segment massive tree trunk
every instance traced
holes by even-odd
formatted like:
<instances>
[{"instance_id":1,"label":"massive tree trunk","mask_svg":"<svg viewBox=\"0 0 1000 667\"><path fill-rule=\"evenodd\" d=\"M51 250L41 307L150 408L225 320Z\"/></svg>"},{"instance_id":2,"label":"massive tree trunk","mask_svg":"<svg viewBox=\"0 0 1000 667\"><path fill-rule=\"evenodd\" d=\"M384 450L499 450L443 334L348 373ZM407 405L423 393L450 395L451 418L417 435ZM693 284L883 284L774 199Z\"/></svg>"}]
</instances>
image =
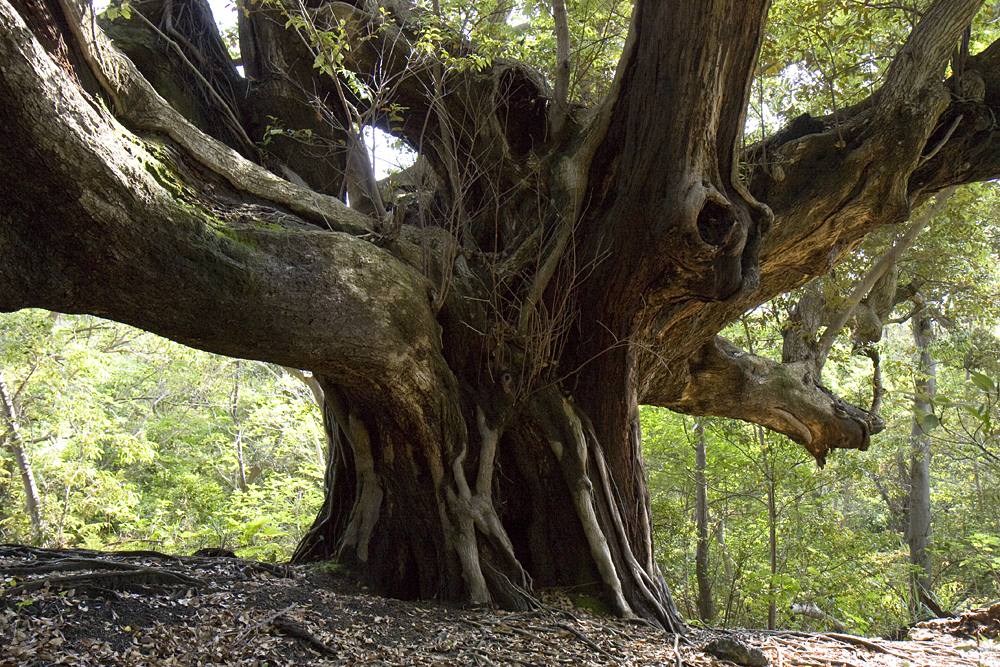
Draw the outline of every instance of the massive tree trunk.
<instances>
[{"instance_id":1,"label":"massive tree trunk","mask_svg":"<svg viewBox=\"0 0 1000 667\"><path fill-rule=\"evenodd\" d=\"M326 503L294 559L339 558L357 565L376 592L402 597L441 597L525 608L536 586L580 586L602 596L620 615L645 617L671 630L683 627L653 556L649 495L642 460L638 408L641 401L695 414L739 417L788 434L822 462L831 448L865 448L877 423L829 393L804 363L781 364L746 354L715 334L746 310L822 274L876 226L904 221L913 205L950 184L991 177L1000 170L1000 156L978 124L961 121L929 160L941 117L959 104L973 104L980 120L991 117L1000 70L990 49L978 58L987 87L985 104L953 100L941 79L952 47L979 7L977 0L939 0L931 6L870 100L833 118L801 119L744 156L747 184L737 177L744 115L768 7L768 0L637 1L617 74L605 99L587 110L566 104L558 68L554 91L537 71L499 58L481 68L451 69L411 40L436 19L400 1L254 5L240 23L246 80L237 77L201 0L133 4L131 20L104 26L130 58L113 49L85 7L70 0L0 0L0 172L0 310L35 306L114 318L205 350L311 370L321 386L329 443ZM426 166L413 192L383 200L352 139L358 121L380 126L417 148ZM336 78L335 62L379 94L365 97ZM289 131L262 147L270 116L280 118ZM475 47L456 38L446 45L450 57L466 57ZM323 40L330 27L342 28L349 50Z\"/></svg>"}]
</instances>

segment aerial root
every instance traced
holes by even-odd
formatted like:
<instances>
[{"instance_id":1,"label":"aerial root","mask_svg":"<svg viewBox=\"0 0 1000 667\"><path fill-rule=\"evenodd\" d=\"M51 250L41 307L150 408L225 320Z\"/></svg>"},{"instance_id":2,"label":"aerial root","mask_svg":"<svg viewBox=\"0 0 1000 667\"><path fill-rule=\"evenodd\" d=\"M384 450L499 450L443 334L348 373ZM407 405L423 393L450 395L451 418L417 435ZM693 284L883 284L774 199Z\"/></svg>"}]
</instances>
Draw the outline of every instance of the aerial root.
<instances>
[{"instance_id":1,"label":"aerial root","mask_svg":"<svg viewBox=\"0 0 1000 667\"><path fill-rule=\"evenodd\" d=\"M376 476L369 432L361 420L353 412L347 416L345 432L354 454L357 481L360 490L340 547L340 553L349 548L354 548L359 559L363 562L368 562L368 547L378 519L384 492Z\"/></svg>"},{"instance_id":2,"label":"aerial root","mask_svg":"<svg viewBox=\"0 0 1000 667\"><path fill-rule=\"evenodd\" d=\"M647 572L638 562L632 551L610 482L610 478L601 448L594 438L592 442L593 456L610 510L611 517L620 541L624 556L633 574L634 579L638 588L644 597L656 611L658 616L663 619L668 619L672 618L653 591L657 585L653 578L652 573Z\"/></svg>"},{"instance_id":3,"label":"aerial root","mask_svg":"<svg viewBox=\"0 0 1000 667\"><path fill-rule=\"evenodd\" d=\"M520 581L510 583L525 592L530 591L532 585L531 578L518 561L511 542L493 506L492 491L495 458L500 434L499 429L489 429L483 410L477 406L476 410L477 426L481 440L479 463L474 492L470 487L464 471L464 464L468 451L467 443L463 443L462 451L452 464L457 490L447 489L449 502L458 509L459 523L457 534L457 545L465 579L471 590L474 602L490 602L490 596L480 562L475 534L476 529L493 541L519 575Z\"/></svg>"},{"instance_id":4,"label":"aerial root","mask_svg":"<svg viewBox=\"0 0 1000 667\"><path fill-rule=\"evenodd\" d=\"M560 397L564 414L567 418L571 428L570 435L574 441L567 446L555 440L549 442L560 463L593 557L604 582L611 591L615 606L623 618L634 618L635 614L625 599L621 582L616 569L606 537L601 529L596 512L592 485L586 473L587 463L587 446L582 423L571 404L564 398Z\"/></svg>"}]
</instances>

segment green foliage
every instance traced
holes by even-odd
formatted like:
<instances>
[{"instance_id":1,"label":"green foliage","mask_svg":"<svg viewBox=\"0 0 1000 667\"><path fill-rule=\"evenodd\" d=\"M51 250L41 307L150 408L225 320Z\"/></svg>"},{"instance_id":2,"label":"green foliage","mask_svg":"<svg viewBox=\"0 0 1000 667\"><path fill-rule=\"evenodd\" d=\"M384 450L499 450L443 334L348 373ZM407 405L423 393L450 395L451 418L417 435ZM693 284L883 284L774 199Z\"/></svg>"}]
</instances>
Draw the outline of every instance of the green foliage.
<instances>
[{"instance_id":1,"label":"green foliage","mask_svg":"<svg viewBox=\"0 0 1000 667\"><path fill-rule=\"evenodd\" d=\"M312 521L323 495L322 429L311 393L301 382L277 367L200 353L129 327L92 318L50 314L40 311L22 311L0 317L0 361L10 383L42 499L49 544L112 548L144 546L185 553L204 546L222 546L256 558L285 558ZM5 447L0 454L0 513L0 540L25 541L29 530L26 517L12 508L23 507L23 490ZM247 484L241 489L238 473L241 455Z\"/></svg>"},{"instance_id":2,"label":"green foliage","mask_svg":"<svg viewBox=\"0 0 1000 667\"><path fill-rule=\"evenodd\" d=\"M131 3L127 0L116 0L107 5L107 8L99 15L109 20L113 21L120 17L130 21L131 17Z\"/></svg>"},{"instance_id":3,"label":"green foliage","mask_svg":"<svg viewBox=\"0 0 1000 667\"><path fill-rule=\"evenodd\" d=\"M773 5L762 48L758 100L765 106L757 109L758 117L773 114L780 125L803 113L822 115L858 102L872 92L899 45L903 43L911 28L912 14L901 9L889 8L877 9L860 3L850 4L820 0L782 0Z\"/></svg>"},{"instance_id":4,"label":"green foliage","mask_svg":"<svg viewBox=\"0 0 1000 667\"><path fill-rule=\"evenodd\" d=\"M799 446L767 433L763 449L753 426L721 420L707 420L708 490L712 524L711 569L719 625L764 626L772 583L781 627L820 629L821 623L790 614L793 602L812 602L859 633L887 634L910 622L907 608L910 435L914 415L932 435L933 588L945 608L959 610L980 605L1000 597L1000 527L995 510L1000 504L1000 356L998 298L996 196L992 185L962 190L901 261L900 284L917 283L938 324L932 354L937 363L938 394L930 412L913 414L916 351L909 328L910 302L898 304L879 344L886 395L881 410L888 429L874 437L870 451L834 453L823 471L815 468ZM696 615L693 420L663 410L643 408L646 458L650 475L659 560L684 614ZM761 356L780 359L782 321L799 295L793 293L751 312L723 334ZM828 387L861 407L871 404L872 363L854 352L845 334L832 350L823 375ZM818 285L834 309L902 230L880 230ZM776 486L778 566L772 581L768 556L768 520L765 487L770 475Z\"/></svg>"},{"instance_id":5,"label":"green foliage","mask_svg":"<svg viewBox=\"0 0 1000 667\"><path fill-rule=\"evenodd\" d=\"M842 2L831 0L778 0L772 6L763 42L751 114L766 133L804 113L815 116L833 113L861 101L877 89L888 66L929 4L927 0L911 3L888 3ZM993 12L980 12L973 24L970 52L974 54L984 49L997 38L999 29Z\"/></svg>"},{"instance_id":6,"label":"green foliage","mask_svg":"<svg viewBox=\"0 0 1000 667\"><path fill-rule=\"evenodd\" d=\"M772 583L781 627L822 630L821 623L790 614L792 603L813 602L860 633L886 634L907 623L906 594L907 555L899 534L887 528L886 509L868 469L879 468L879 459L890 452L855 453L833 456L824 470L816 469L810 456L799 446L773 434L767 434L763 453L754 426L728 420L711 419L706 422L709 498L711 517L711 572L718 616L713 625L766 627L771 585L768 551L768 523L762 455L766 455L776 484L778 569ZM658 561L664 570L680 609L689 618L696 617L695 547L692 419L658 409L643 407L643 420L647 435L645 450L651 483Z\"/></svg>"},{"instance_id":7,"label":"green foliage","mask_svg":"<svg viewBox=\"0 0 1000 667\"><path fill-rule=\"evenodd\" d=\"M552 81L556 66L556 42L550 3L533 0L510 3L510 13L502 21L495 13L499 5L495 2L471 3L448 0L441 3L442 14L450 26L458 26L461 34L475 44L478 52L489 59L512 58L534 65ZM571 55L570 100L583 104L590 104L600 99L613 79L615 68L623 47L632 7L630 2L598 0L567 0L566 5L569 21Z\"/></svg>"},{"instance_id":8,"label":"green foliage","mask_svg":"<svg viewBox=\"0 0 1000 667\"><path fill-rule=\"evenodd\" d=\"M221 36L230 56L233 60L237 60L241 58L241 54L239 40L238 25L231 25L221 29Z\"/></svg>"}]
</instances>

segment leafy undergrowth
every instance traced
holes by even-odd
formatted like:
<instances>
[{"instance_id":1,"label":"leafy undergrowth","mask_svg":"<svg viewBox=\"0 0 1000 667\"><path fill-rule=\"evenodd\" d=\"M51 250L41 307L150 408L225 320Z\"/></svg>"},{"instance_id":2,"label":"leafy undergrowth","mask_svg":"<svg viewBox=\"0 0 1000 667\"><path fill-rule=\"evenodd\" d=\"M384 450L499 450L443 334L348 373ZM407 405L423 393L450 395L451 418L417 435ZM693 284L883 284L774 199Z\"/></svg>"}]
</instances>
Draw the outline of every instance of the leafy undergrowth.
<instances>
[{"instance_id":1,"label":"leafy undergrowth","mask_svg":"<svg viewBox=\"0 0 1000 667\"><path fill-rule=\"evenodd\" d=\"M228 665L253 667L297 665L479 665L686 665L702 667L731 664L726 658L748 664L809 667L823 665L868 666L941 665L1000 667L1000 658L987 611L984 623L925 624L920 641L896 642L861 639L844 635L785 632L691 630L687 637L671 636L644 624L597 616L575 607L558 592L543 596L544 607L524 613L377 598L345 576L320 568L267 564L209 552L193 556L171 556L154 552L101 552L86 550L54 550L8 545L0 547L0 571L7 583L0 598L0 665L42 666L47 665Z\"/></svg>"}]
</instances>

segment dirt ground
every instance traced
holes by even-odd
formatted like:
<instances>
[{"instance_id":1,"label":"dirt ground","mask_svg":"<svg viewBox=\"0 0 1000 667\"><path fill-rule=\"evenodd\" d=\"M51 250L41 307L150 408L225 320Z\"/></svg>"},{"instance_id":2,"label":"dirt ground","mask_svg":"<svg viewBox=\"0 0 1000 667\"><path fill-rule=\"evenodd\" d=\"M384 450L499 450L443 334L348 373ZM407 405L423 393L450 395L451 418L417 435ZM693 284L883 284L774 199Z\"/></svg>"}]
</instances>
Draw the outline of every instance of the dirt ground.
<instances>
[{"instance_id":1,"label":"dirt ground","mask_svg":"<svg viewBox=\"0 0 1000 667\"><path fill-rule=\"evenodd\" d=\"M541 608L527 613L510 613L488 608L392 600L373 596L346 576L319 568L268 564L223 556L170 556L153 552L100 552L85 550L51 550L0 544L0 666L95 665L159 666L164 665L273 667L299 665L460 666L643 665L700 667L739 664L755 667L911 667L929 665L1000 667L1000 604L975 616L934 621L912 631L913 641L895 642L830 633L768 632L754 630L708 631L693 628L682 638L640 623L599 616L573 606L563 594L544 593Z\"/></svg>"}]
</instances>

